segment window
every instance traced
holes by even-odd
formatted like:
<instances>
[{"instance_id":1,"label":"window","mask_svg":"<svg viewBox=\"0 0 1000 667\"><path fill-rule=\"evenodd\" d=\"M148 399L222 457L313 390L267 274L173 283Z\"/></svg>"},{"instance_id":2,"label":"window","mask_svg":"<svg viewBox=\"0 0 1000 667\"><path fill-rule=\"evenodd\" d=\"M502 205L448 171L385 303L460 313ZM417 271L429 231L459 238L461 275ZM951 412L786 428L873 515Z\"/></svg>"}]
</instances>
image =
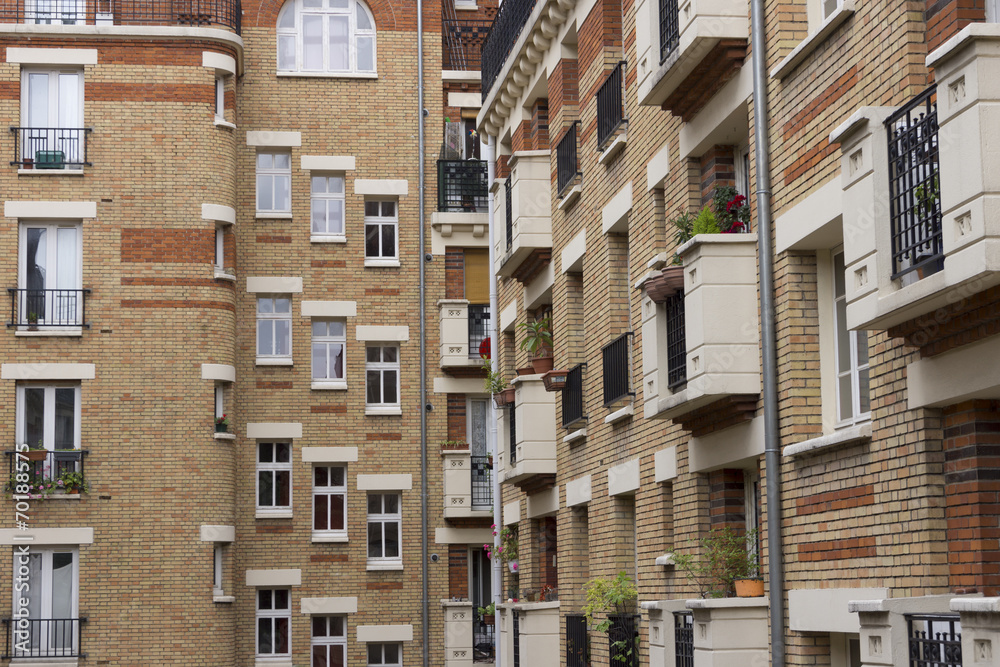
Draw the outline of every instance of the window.
<instances>
[{"instance_id":1,"label":"window","mask_svg":"<svg viewBox=\"0 0 1000 667\"><path fill-rule=\"evenodd\" d=\"M401 644L377 644L369 643L367 646L369 667L393 667L402 665L401 652Z\"/></svg>"},{"instance_id":2,"label":"window","mask_svg":"<svg viewBox=\"0 0 1000 667\"><path fill-rule=\"evenodd\" d=\"M40 444L49 451L80 449L80 386L37 385L36 384L17 385L17 422L18 443L33 446Z\"/></svg>"},{"instance_id":3,"label":"window","mask_svg":"<svg viewBox=\"0 0 1000 667\"><path fill-rule=\"evenodd\" d=\"M400 495L395 493L369 493L368 498L368 567L383 565L402 565L402 559L400 549L401 523Z\"/></svg>"},{"instance_id":4,"label":"window","mask_svg":"<svg viewBox=\"0 0 1000 667\"><path fill-rule=\"evenodd\" d=\"M345 328L345 323L341 321L313 320L312 325L312 378L314 384L346 386L344 380L344 352L346 343Z\"/></svg>"},{"instance_id":5,"label":"window","mask_svg":"<svg viewBox=\"0 0 1000 667\"><path fill-rule=\"evenodd\" d=\"M271 153L267 152L259 152L257 156L256 171L256 181L257 201L256 208L258 213L291 213L290 191L291 187L291 154L286 152Z\"/></svg>"},{"instance_id":6,"label":"window","mask_svg":"<svg viewBox=\"0 0 1000 667\"><path fill-rule=\"evenodd\" d=\"M285 514L291 510L291 444L286 442L268 443L262 442L257 445L258 450L257 463L257 508L258 514L278 513Z\"/></svg>"},{"instance_id":7,"label":"window","mask_svg":"<svg viewBox=\"0 0 1000 667\"><path fill-rule=\"evenodd\" d=\"M346 523L346 468L342 466L316 466L313 470L313 537L347 538Z\"/></svg>"},{"instance_id":8,"label":"window","mask_svg":"<svg viewBox=\"0 0 1000 667\"><path fill-rule=\"evenodd\" d=\"M343 74L375 74L376 50L375 25L373 17L364 3L357 0L289 0L279 14L277 24L278 41L277 66L278 71L293 72Z\"/></svg>"},{"instance_id":9,"label":"window","mask_svg":"<svg viewBox=\"0 0 1000 667\"><path fill-rule=\"evenodd\" d=\"M214 265L217 270L222 271L224 268L224 226L216 226L215 233L215 242Z\"/></svg>"},{"instance_id":10,"label":"window","mask_svg":"<svg viewBox=\"0 0 1000 667\"><path fill-rule=\"evenodd\" d=\"M225 84L225 80L223 76L217 75L215 78L215 116L217 120L224 120L224 112Z\"/></svg>"},{"instance_id":11,"label":"window","mask_svg":"<svg viewBox=\"0 0 1000 667\"><path fill-rule=\"evenodd\" d=\"M28 571L27 580L19 578L19 582L27 584L27 588L14 592L14 606L16 615L39 621L29 623L27 640L15 642L15 657L40 657L77 656L79 652L78 640L79 630L78 599L78 563L77 550L73 548L40 549L32 546L28 554L18 548L14 548L14 563L15 577L22 577L18 570L26 566ZM20 611L26 608L21 603L22 599L27 599L26 613ZM23 591L31 591L27 596Z\"/></svg>"},{"instance_id":12,"label":"window","mask_svg":"<svg viewBox=\"0 0 1000 667\"><path fill-rule=\"evenodd\" d=\"M85 0L27 0L27 5L25 13L26 23L43 24L84 25L86 16L86 5Z\"/></svg>"},{"instance_id":13,"label":"window","mask_svg":"<svg viewBox=\"0 0 1000 667\"><path fill-rule=\"evenodd\" d=\"M335 175L314 175L311 179L311 231L313 237L324 238L343 238L345 234L344 224L345 208L345 196L344 177Z\"/></svg>"},{"instance_id":14,"label":"window","mask_svg":"<svg viewBox=\"0 0 1000 667\"><path fill-rule=\"evenodd\" d=\"M256 636L257 656L261 657L284 656L290 655L290 624L291 614L290 593L289 589L258 589L257 594L256 618L257 622Z\"/></svg>"},{"instance_id":15,"label":"window","mask_svg":"<svg viewBox=\"0 0 1000 667\"><path fill-rule=\"evenodd\" d=\"M82 290L82 237L80 224L67 222L33 222L20 225L19 264L19 288L17 292L18 323L58 326L78 326L82 324L84 294Z\"/></svg>"},{"instance_id":16,"label":"window","mask_svg":"<svg viewBox=\"0 0 1000 667\"><path fill-rule=\"evenodd\" d=\"M312 641L311 646L312 660L311 667L343 667L346 663L346 619L342 616L312 616Z\"/></svg>"},{"instance_id":17,"label":"window","mask_svg":"<svg viewBox=\"0 0 1000 667\"><path fill-rule=\"evenodd\" d=\"M365 201L365 258L371 260L394 260L398 258L397 245L397 226L398 220L395 200Z\"/></svg>"},{"instance_id":18,"label":"window","mask_svg":"<svg viewBox=\"0 0 1000 667\"><path fill-rule=\"evenodd\" d=\"M223 568L224 544L215 543L213 553L213 595L220 596L224 595L223 584Z\"/></svg>"},{"instance_id":19,"label":"window","mask_svg":"<svg viewBox=\"0 0 1000 667\"><path fill-rule=\"evenodd\" d=\"M83 71L79 69L24 69L22 75L22 96L21 115L22 127L18 134L22 164L27 167L33 162L47 168L64 168L68 165L81 166L85 160L84 144L86 131L83 127Z\"/></svg>"},{"instance_id":20,"label":"window","mask_svg":"<svg viewBox=\"0 0 1000 667\"><path fill-rule=\"evenodd\" d=\"M257 297L257 352L258 364L262 360L285 359L291 361L291 299L287 297Z\"/></svg>"},{"instance_id":21,"label":"window","mask_svg":"<svg viewBox=\"0 0 1000 667\"><path fill-rule=\"evenodd\" d=\"M394 407L399 405L399 363L398 348L393 346L369 346L366 350L366 403L370 406Z\"/></svg>"},{"instance_id":22,"label":"window","mask_svg":"<svg viewBox=\"0 0 1000 667\"><path fill-rule=\"evenodd\" d=\"M222 384L216 384L214 391L214 408L215 418L218 419L225 416L224 393L224 388Z\"/></svg>"},{"instance_id":23,"label":"window","mask_svg":"<svg viewBox=\"0 0 1000 667\"><path fill-rule=\"evenodd\" d=\"M843 250L838 250L833 255L836 357L837 381L837 420L839 425L848 425L870 419L868 344L866 331L848 331L846 323L845 268Z\"/></svg>"}]
</instances>

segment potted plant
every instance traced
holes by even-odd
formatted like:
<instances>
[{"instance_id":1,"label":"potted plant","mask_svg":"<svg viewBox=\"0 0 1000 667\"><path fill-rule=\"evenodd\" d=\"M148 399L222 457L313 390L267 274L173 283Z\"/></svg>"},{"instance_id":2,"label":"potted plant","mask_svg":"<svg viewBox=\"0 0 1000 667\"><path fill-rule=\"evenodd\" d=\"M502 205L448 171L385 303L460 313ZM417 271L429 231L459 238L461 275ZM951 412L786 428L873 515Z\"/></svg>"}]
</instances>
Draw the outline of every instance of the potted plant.
<instances>
[{"instance_id":1,"label":"potted plant","mask_svg":"<svg viewBox=\"0 0 1000 667\"><path fill-rule=\"evenodd\" d=\"M563 390L566 386L569 371L561 369L557 370L553 369L544 374L542 378L545 389L550 392L559 391Z\"/></svg>"},{"instance_id":2,"label":"potted plant","mask_svg":"<svg viewBox=\"0 0 1000 667\"><path fill-rule=\"evenodd\" d=\"M716 187L713 193L712 206L717 227L720 233L740 233L750 230L750 206L746 197L738 193L734 187L730 186Z\"/></svg>"},{"instance_id":3,"label":"potted plant","mask_svg":"<svg viewBox=\"0 0 1000 667\"><path fill-rule=\"evenodd\" d=\"M32 311L28 313L27 318L28 325L28 329L32 331L37 330L38 317L37 313Z\"/></svg>"},{"instance_id":4,"label":"potted plant","mask_svg":"<svg viewBox=\"0 0 1000 667\"><path fill-rule=\"evenodd\" d=\"M483 622L488 625L493 625L495 622L495 603L493 601L485 607L478 607L478 612Z\"/></svg>"},{"instance_id":5,"label":"potted plant","mask_svg":"<svg viewBox=\"0 0 1000 667\"><path fill-rule=\"evenodd\" d=\"M61 486L67 493L74 494L85 493L89 491L89 487L82 472L71 471L67 471L62 473L57 481L57 486Z\"/></svg>"},{"instance_id":6,"label":"potted plant","mask_svg":"<svg viewBox=\"0 0 1000 667\"><path fill-rule=\"evenodd\" d=\"M491 362L485 359L483 367L486 372L486 376L484 388L486 392L492 394L497 407L503 407L514 402L515 394L515 390L508 385L501 372L492 370Z\"/></svg>"},{"instance_id":7,"label":"potted plant","mask_svg":"<svg viewBox=\"0 0 1000 667\"><path fill-rule=\"evenodd\" d=\"M588 582L584 587L587 602L584 607L587 623L599 631L608 634L611 646L613 664L632 664L632 656L638 648L639 637L636 624L627 622L636 615L638 594L636 586L625 571L620 571L616 577L612 579L597 577ZM594 616L599 613L605 614L605 618L598 623L594 624Z\"/></svg>"},{"instance_id":8,"label":"potted plant","mask_svg":"<svg viewBox=\"0 0 1000 667\"><path fill-rule=\"evenodd\" d=\"M518 539L515 530L509 527L504 527L499 531L500 543L495 553L493 550L494 544L484 544L484 549L491 561L495 554L502 562L506 562L511 573L518 573ZM498 535L496 524L492 524L492 528L494 537Z\"/></svg>"},{"instance_id":9,"label":"potted plant","mask_svg":"<svg viewBox=\"0 0 1000 667\"><path fill-rule=\"evenodd\" d=\"M24 471L12 474L5 488L5 492L9 497L14 495L21 496L26 496L31 499L41 499L47 497L58 488L56 483L50 480L45 479L44 473L29 473Z\"/></svg>"},{"instance_id":10,"label":"potted plant","mask_svg":"<svg viewBox=\"0 0 1000 667\"><path fill-rule=\"evenodd\" d=\"M521 323L517 326L524 330L526 334L520 345L520 349L528 351L532 356L532 366L536 374L545 373L553 369L551 322L550 316L528 322Z\"/></svg>"},{"instance_id":11,"label":"potted plant","mask_svg":"<svg viewBox=\"0 0 1000 667\"><path fill-rule=\"evenodd\" d=\"M46 460L49 452L40 441L32 445L30 443L28 450L24 452L26 459L33 462L41 462Z\"/></svg>"},{"instance_id":12,"label":"potted plant","mask_svg":"<svg viewBox=\"0 0 1000 667\"><path fill-rule=\"evenodd\" d=\"M760 582L752 587L758 589L759 593L745 594L740 597L758 597L763 595L763 581L759 579L759 567L756 553L757 531L753 530L738 534L731 526L720 529L713 529L708 536L701 540L702 554L700 560L691 554L673 554L674 565L685 572L688 578L698 586L701 597L729 597L737 595L736 582L750 580Z\"/></svg>"},{"instance_id":13,"label":"potted plant","mask_svg":"<svg viewBox=\"0 0 1000 667\"><path fill-rule=\"evenodd\" d=\"M220 417L216 418L215 425L215 433L227 433L229 428L230 422L227 415L224 414Z\"/></svg>"},{"instance_id":14,"label":"potted plant","mask_svg":"<svg viewBox=\"0 0 1000 667\"><path fill-rule=\"evenodd\" d=\"M491 453L487 455L486 469L492 470L494 465L494 458L492 453Z\"/></svg>"}]
</instances>

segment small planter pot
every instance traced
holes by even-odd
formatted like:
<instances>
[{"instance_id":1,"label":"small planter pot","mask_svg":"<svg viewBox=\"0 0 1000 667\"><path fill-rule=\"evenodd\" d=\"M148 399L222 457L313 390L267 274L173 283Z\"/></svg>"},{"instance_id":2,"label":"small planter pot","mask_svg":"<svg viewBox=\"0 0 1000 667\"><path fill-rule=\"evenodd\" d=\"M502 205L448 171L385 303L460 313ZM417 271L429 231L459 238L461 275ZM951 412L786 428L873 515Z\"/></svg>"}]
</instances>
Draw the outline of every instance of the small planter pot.
<instances>
[{"instance_id":1,"label":"small planter pot","mask_svg":"<svg viewBox=\"0 0 1000 667\"><path fill-rule=\"evenodd\" d=\"M495 625L495 615L483 615L482 618L483 623L487 625Z\"/></svg>"},{"instance_id":2,"label":"small planter pot","mask_svg":"<svg viewBox=\"0 0 1000 667\"><path fill-rule=\"evenodd\" d=\"M498 408L499 407L505 407L514 403L516 395L516 390L513 388L508 388L494 395L494 400Z\"/></svg>"},{"instance_id":3,"label":"small planter pot","mask_svg":"<svg viewBox=\"0 0 1000 667\"><path fill-rule=\"evenodd\" d=\"M537 356L533 358L531 362L535 374L543 374L552 370L554 365L554 358L550 355L548 356Z\"/></svg>"},{"instance_id":4,"label":"small planter pot","mask_svg":"<svg viewBox=\"0 0 1000 667\"><path fill-rule=\"evenodd\" d=\"M669 267L663 270L660 275L647 281L644 286L647 294L652 301L661 303L665 301L683 288L684 282L683 271L683 267L678 266L676 267Z\"/></svg>"},{"instance_id":5,"label":"small planter pot","mask_svg":"<svg viewBox=\"0 0 1000 667\"><path fill-rule=\"evenodd\" d=\"M529 375L535 374L534 366L526 366L528 367L517 368L516 371L518 376Z\"/></svg>"},{"instance_id":6,"label":"small planter pot","mask_svg":"<svg viewBox=\"0 0 1000 667\"><path fill-rule=\"evenodd\" d=\"M551 370L544 374L542 379L545 389L550 392L560 391L565 388L567 381L568 370Z\"/></svg>"},{"instance_id":7,"label":"small planter pot","mask_svg":"<svg viewBox=\"0 0 1000 667\"><path fill-rule=\"evenodd\" d=\"M215 424L215 432L218 433L227 433L228 431L228 426L225 424L217 424L219 423Z\"/></svg>"},{"instance_id":8,"label":"small planter pot","mask_svg":"<svg viewBox=\"0 0 1000 667\"><path fill-rule=\"evenodd\" d=\"M30 450L24 453L29 461L38 462L45 461L48 455L48 450Z\"/></svg>"},{"instance_id":9,"label":"small planter pot","mask_svg":"<svg viewBox=\"0 0 1000 667\"><path fill-rule=\"evenodd\" d=\"M737 597L745 598L752 597L764 597L764 581L761 579L738 579L734 581Z\"/></svg>"},{"instance_id":10,"label":"small planter pot","mask_svg":"<svg viewBox=\"0 0 1000 667\"><path fill-rule=\"evenodd\" d=\"M78 487L68 487L66 492L69 494L79 495L81 493L81 489Z\"/></svg>"},{"instance_id":11,"label":"small planter pot","mask_svg":"<svg viewBox=\"0 0 1000 667\"><path fill-rule=\"evenodd\" d=\"M517 561L511 561L507 563L509 570L512 574L517 574L519 565Z\"/></svg>"}]
</instances>

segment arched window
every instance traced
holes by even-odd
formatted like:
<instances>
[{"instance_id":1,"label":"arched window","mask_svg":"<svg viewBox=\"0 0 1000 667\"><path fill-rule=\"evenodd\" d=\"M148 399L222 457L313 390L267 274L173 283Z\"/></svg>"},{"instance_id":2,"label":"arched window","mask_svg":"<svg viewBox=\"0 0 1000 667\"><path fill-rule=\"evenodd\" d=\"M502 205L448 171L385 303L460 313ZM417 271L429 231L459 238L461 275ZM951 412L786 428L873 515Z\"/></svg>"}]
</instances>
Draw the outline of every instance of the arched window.
<instances>
[{"instance_id":1,"label":"arched window","mask_svg":"<svg viewBox=\"0 0 1000 667\"><path fill-rule=\"evenodd\" d=\"M366 5L359 0L288 0L279 14L277 24L277 67L279 71L340 74L376 74L375 24L373 17Z\"/></svg>"}]
</instances>

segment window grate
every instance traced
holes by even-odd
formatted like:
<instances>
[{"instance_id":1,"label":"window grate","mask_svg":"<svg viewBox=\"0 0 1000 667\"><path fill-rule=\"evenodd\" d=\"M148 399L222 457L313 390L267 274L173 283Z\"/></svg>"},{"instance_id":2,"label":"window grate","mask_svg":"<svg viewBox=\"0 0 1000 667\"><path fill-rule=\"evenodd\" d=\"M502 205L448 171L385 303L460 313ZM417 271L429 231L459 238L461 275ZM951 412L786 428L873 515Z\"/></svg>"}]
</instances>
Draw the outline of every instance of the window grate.
<instances>
[{"instance_id":1,"label":"window grate","mask_svg":"<svg viewBox=\"0 0 1000 667\"><path fill-rule=\"evenodd\" d=\"M674 619L675 667L694 667L693 624L693 616L691 612L674 612Z\"/></svg>"},{"instance_id":2,"label":"window grate","mask_svg":"<svg viewBox=\"0 0 1000 667\"><path fill-rule=\"evenodd\" d=\"M491 664L495 662L495 625L492 623L486 623L481 619L475 619L473 627L473 663L487 663Z\"/></svg>"},{"instance_id":3,"label":"window grate","mask_svg":"<svg viewBox=\"0 0 1000 667\"><path fill-rule=\"evenodd\" d=\"M662 64L667 58L679 45L679 15L678 0L659 0L659 26L660 48L660 63Z\"/></svg>"},{"instance_id":4,"label":"window grate","mask_svg":"<svg viewBox=\"0 0 1000 667\"><path fill-rule=\"evenodd\" d=\"M7 642L5 652L0 659L41 658L86 658L87 654L81 651L81 627L88 621L86 617L62 619L45 619L33 618L21 619L3 618L2 622L6 627ZM27 638L22 634L27 631ZM16 631L18 636L14 637Z\"/></svg>"},{"instance_id":5,"label":"window grate","mask_svg":"<svg viewBox=\"0 0 1000 667\"><path fill-rule=\"evenodd\" d=\"M611 624L608 630L610 660L609 665L613 667L639 667L640 663L639 652L639 616L631 614L608 614Z\"/></svg>"},{"instance_id":6,"label":"window grate","mask_svg":"<svg viewBox=\"0 0 1000 667\"><path fill-rule=\"evenodd\" d=\"M484 160L438 160L438 212L456 211L461 212L486 212L488 203L487 181L488 177L488 165Z\"/></svg>"},{"instance_id":7,"label":"window grate","mask_svg":"<svg viewBox=\"0 0 1000 667\"><path fill-rule=\"evenodd\" d=\"M623 88L625 61L620 61L610 73L596 94L597 106L598 149L602 151L626 120L624 115Z\"/></svg>"},{"instance_id":8,"label":"window grate","mask_svg":"<svg viewBox=\"0 0 1000 667\"><path fill-rule=\"evenodd\" d=\"M578 161L577 133L580 122L575 120L566 131L557 145L557 192L560 197L580 173Z\"/></svg>"},{"instance_id":9,"label":"window grate","mask_svg":"<svg viewBox=\"0 0 1000 667\"><path fill-rule=\"evenodd\" d=\"M488 332L490 317L490 309L489 304L470 304L468 307L468 354L470 358L479 359L480 357L479 351L482 344L488 337Z\"/></svg>"},{"instance_id":10,"label":"window grate","mask_svg":"<svg viewBox=\"0 0 1000 667\"><path fill-rule=\"evenodd\" d=\"M505 223L506 245L506 250L511 250L513 238L513 221L512 198L512 174L506 179L505 186Z\"/></svg>"},{"instance_id":11,"label":"window grate","mask_svg":"<svg viewBox=\"0 0 1000 667\"><path fill-rule=\"evenodd\" d=\"M14 159L9 163L23 168L50 169L80 168L92 165L87 156L87 138L94 128L64 128L10 127L10 131L14 136Z\"/></svg>"},{"instance_id":12,"label":"window grate","mask_svg":"<svg viewBox=\"0 0 1000 667\"><path fill-rule=\"evenodd\" d=\"M910 661L910 667L962 667L961 625L959 615L906 615Z\"/></svg>"},{"instance_id":13,"label":"window grate","mask_svg":"<svg viewBox=\"0 0 1000 667\"><path fill-rule=\"evenodd\" d=\"M0 13L0 23L14 21L20 23L66 25L159 25L222 26L240 34L242 12L240 0L116 0L93 3L79 2L16 2L4 3Z\"/></svg>"},{"instance_id":14,"label":"window grate","mask_svg":"<svg viewBox=\"0 0 1000 667\"><path fill-rule=\"evenodd\" d=\"M514 405L510 405L508 410L509 422L509 463L512 467L516 462L516 411Z\"/></svg>"},{"instance_id":15,"label":"window grate","mask_svg":"<svg viewBox=\"0 0 1000 667\"><path fill-rule=\"evenodd\" d=\"M514 667L520 667L520 632L519 613L516 609L511 611L512 617L513 661Z\"/></svg>"},{"instance_id":16,"label":"window grate","mask_svg":"<svg viewBox=\"0 0 1000 667\"><path fill-rule=\"evenodd\" d=\"M925 276L943 269L942 229L940 199L938 120L936 105L936 86L930 86L885 121L888 139L890 216L893 261L892 278L896 279L918 270Z\"/></svg>"},{"instance_id":17,"label":"window grate","mask_svg":"<svg viewBox=\"0 0 1000 667\"><path fill-rule=\"evenodd\" d=\"M586 617L582 615L566 615L566 645L567 667L589 667L589 641L587 629Z\"/></svg>"},{"instance_id":18,"label":"window grate","mask_svg":"<svg viewBox=\"0 0 1000 667\"><path fill-rule=\"evenodd\" d=\"M686 373L685 304L683 289L667 299L665 306L666 312L668 389L673 392L684 386L687 378Z\"/></svg>"},{"instance_id":19,"label":"window grate","mask_svg":"<svg viewBox=\"0 0 1000 667\"><path fill-rule=\"evenodd\" d=\"M603 366L603 385L604 405L608 406L627 396L634 395L630 388L629 376L630 372L630 363L629 340L633 332L626 332L602 348Z\"/></svg>"},{"instance_id":20,"label":"window grate","mask_svg":"<svg viewBox=\"0 0 1000 667\"><path fill-rule=\"evenodd\" d=\"M90 293L91 289L23 289L7 288L11 298L11 317L7 327L41 326L48 327L78 327L89 328L85 314L86 298Z\"/></svg>"},{"instance_id":21,"label":"window grate","mask_svg":"<svg viewBox=\"0 0 1000 667\"><path fill-rule=\"evenodd\" d=\"M567 373L566 384L562 392L563 427L567 427L584 419L583 385L582 380L583 369L586 364L579 364Z\"/></svg>"},{"instance_id":22,"label":"window grate","mask_svg":"<svg viewBox=\"0 0 1000 667\"><path fill-rule=\"evenodd\" d=\"M471 492L473 508L492 508L493 502L492 467L489 462L489 456L471 456Z\"/></svg>"},{"instance_id":23,"label":"window grate","mask_svg":"<svg viewBox=\"0 0 1000 667\"><path fill-rule=\"evenodd\" d=\"M537 0L506 0L501 3L482 47L481 62L481 76L482 100L486 99L490 91L530 15Z\"/></svg>"}]
</instances>

